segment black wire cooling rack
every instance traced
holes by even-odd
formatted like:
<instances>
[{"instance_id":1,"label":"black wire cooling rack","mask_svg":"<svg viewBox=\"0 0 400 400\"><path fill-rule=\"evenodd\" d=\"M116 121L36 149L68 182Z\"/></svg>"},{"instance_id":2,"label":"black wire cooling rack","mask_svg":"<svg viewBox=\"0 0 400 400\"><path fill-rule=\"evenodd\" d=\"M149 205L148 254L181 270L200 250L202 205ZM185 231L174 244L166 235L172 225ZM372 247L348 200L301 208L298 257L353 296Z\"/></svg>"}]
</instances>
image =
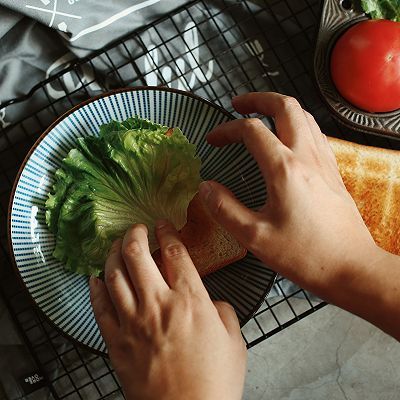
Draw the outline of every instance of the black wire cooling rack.
<instances>
[{"instance_id":1,"label":"black wire cooling rack","mask_svg":"<svg viewBox=\"0 0 400 400\"><path fill-rule=\"evenodd\" d=\"M20 333L48 386L48 398L61 399L106 399L122 398L119 384L107 359L90 353L64 338L37 313L17 281L9 258L6 231L7 210L11 188L18 169L28 151L43 130L67 109L100 92L122 87L151 84L173 86L192 91L232 111L230 100L233 95L251 91L273 90L296 97L316 118L324 132L334 136L350 138L354 141L388 147L399 147L396 143L387 139L375 138L356 132L345 131L332 119L319 96L313 80L313 55L322 4L319 0L214 1L196 0L178 8L173 12L84 59L78 60L37 85L25 96L2 105L9 111L29 104L29 115L25 114L15 123L0 130L1 216L1 248L0 291ZM314 312L326 304L279 277L271 294L243 330L243 335L249 348ZM189 43L188 34L197 27L197 37ZM186 28L182 31L177 23L187 20ZM58 95L49 96L50 89ZM210 60L214 69L209 73Z\"/></svg>"}]
</instances>

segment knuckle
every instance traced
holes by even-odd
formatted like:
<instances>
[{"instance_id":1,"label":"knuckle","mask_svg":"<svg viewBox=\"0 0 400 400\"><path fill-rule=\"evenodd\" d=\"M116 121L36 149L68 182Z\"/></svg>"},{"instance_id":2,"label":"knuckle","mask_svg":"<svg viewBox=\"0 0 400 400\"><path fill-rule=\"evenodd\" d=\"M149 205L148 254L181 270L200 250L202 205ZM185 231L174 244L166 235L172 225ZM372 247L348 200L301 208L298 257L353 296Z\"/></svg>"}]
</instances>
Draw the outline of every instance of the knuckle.
<instances>
[{"instance_id":1,"label":"knuckle","mask_svg":"<svg viewBox=\"0 0 400 400\"><path fill-rule=\"evenodd\" d=\"M266 229L266 227L260 222L256 222L258 223L253 224L246 229L246 238L247 236L249 250L253 252L257 249L259 248L260 244L265 243Z\"/></svg>"},{"instance_id":2,"label":"knuckle","mask_svg":"<svg viewBox=\"0 0 400 400\"><path fill-rule=\"evenodd\" d=\"M216 194L212 200L213 200L213 208L212 206L211 211L215 216L219 216L224 214L225 212L225 203L223 198L220 194Z\"/></svg>"},{"instance_id":3,"label":"knuckle","mask_svg":"<svg viewBox=\"0 0 400 400\"><path fill-rule=\"evenodd\" d=\"M304 112L306 116L311 122L315 122L315 120L314 116L310 113L308 111L304 110Z\"/></svg>"},{"instance_id":4,"label":"knuckle","mask_svg":"<svg viewBox=\"0 0 400 400\"><path fill-rule=\"evenodd\" d=\"M176 242L178 243L172 243L165 246L163 250L163 254L168 258L178 258L186 255L187 251L185 247L182 243Z\"/></svg>"},{"instance_id":5,"label":"knuckle","mask_svg":"<svg viewBox=\"0 0 400 400\"><path fill-rule=\"evenodd\" d=\"M253 133L253 134L257 134L261 131L259 130L265 127L263 123L260 119L256 118L249 118L242 120L245 122L243 122L245 130L246 130Z\"/></svg>"},{"instance_id":6,"label":"knuckle","mask_svg":"<svg viewBox=\"0 0 400 400\"><path fill-rule=\"evenodd\" d=\"M216 218L223 218L228 215L229 215L229 200L228 196L230 196L230 194L225 193L221 191L213 191L209 198L208 203L209 201L209 210L212 215Z\"/></svg>"},{"instance_id":7,"label":"knuckle","mask_svg":"<svg viewBox=\"0 0 400 400\"><path fill-rule=\"evenodd\" d=\"M287 154L283 154L277 155L277 159L275 172L276 176L279 176L280 178L285 177L291 177L299 168L299 164L294 154L289 153Z\"/></svg>"},{"instance_id":8,"label":"knuckle","mask_svg":"<svg viewBox=\"0 0 400 400\"><path fill-rule=\"evenodd\" d=\"M123 246L122 250L122 254L124 258L135 258L140 256L143 255L144 251L142 246L139 241L135 240L132 240Z\"/></svg>"},{"instance_id":9,"label":"knuckle","mask_svg":"<svg viewBox=\"0 0 400 400\"><path fill-rule=\"evenodd\" d=\"M291 169L298 169L299 167L299 163L296 157L293 153L289 153L284 157L282 157L282 164L288 168Z\"/></svg>"},{"instance_id":10,"label":"knuckle","mask_svg":"<svg viewBox=\"0 0 400 400\"><path fill-rule=\"evenodd\" d=\"M300 104L299 104L298 100L293 97L289 96L282 96L280 99L280 107L284 110L291 110L294 108L301 108Z\"/></svg>"},{"instance_id":11,"label":"knuckle","mask_svg":"<svg viewBox=\"0 0 400 400\"><path fill-rule=\"evenodd\" d=\"M127 336L123 336L117 340L111 341L112 342L107 344L107 345L109 353L113 356L114 359L126 359L127 355L129 355L135 347L131 337Z\"/></svg>"},{"instance_id":12,"label":"knuckle","mask_svg":"<svg viewBox=\"0 0 400 400\"><path fill-rule=\"evenodd\" d=\"M200 304L193 295L194 294L187 291L187 293L183 294L178 298L180 299L176 299L177 304L176 305L177 309L184 315L188 316L194 313L199 309L201 309Z\"/></svg>"},{"instance_id":13,"label":"knuckle","mask_svg":"<svg viewBox=\"0 0 400 400\"><path fill-rule=\"evenodd\" d=\"M161 328L162 322L162 315L158 307L154 307L149 310L146 306L146 311L144 315L135 324L134 330L134 334L141 342L151 343L156 335L156 333L163 329Z\"/></svg>"},{"instance_id":14,"label":"knuckle","mask_svg":"<svg viewBox=\"0 0 400 400\"><path fill-rule=\"evenodd\" d=\"M120 273L118 270L112 269L114 270L106 270L105 275L105 281L106 285L111 287L115 287L120 278Z\"/></svg>"},{"instance_id":15,"label":"knuckle","mask_svg":"<svg viewBox=\"0 0 400 400\"><path fill-rule=\"evenodd\" d=\"M107 318L107 310L105 306L103 305L99 305L96 309L95 315L97 322L99 326L103 326Z\"/></svg>"}]
</instances>

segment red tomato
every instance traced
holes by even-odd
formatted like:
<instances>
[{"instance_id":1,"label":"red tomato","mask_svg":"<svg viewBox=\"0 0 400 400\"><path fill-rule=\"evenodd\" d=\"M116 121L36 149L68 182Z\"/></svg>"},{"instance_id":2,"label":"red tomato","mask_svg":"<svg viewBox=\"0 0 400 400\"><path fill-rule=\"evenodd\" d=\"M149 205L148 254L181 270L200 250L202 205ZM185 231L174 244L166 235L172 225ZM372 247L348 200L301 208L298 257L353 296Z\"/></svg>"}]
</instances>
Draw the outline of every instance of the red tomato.
<instances>
[{"instance_id":1,"label":"red tomato","mask_svg":"<svg viewBox=\"0 0 400 400\"><path fill-rule=\"evenodd\" d=\"M338 40L331 55L331 76L340 94L348 101L359 108L371 112L389 112L400 108L400 23L386 20L367 20L350 27Z\"/></svg>"}]
</instances>

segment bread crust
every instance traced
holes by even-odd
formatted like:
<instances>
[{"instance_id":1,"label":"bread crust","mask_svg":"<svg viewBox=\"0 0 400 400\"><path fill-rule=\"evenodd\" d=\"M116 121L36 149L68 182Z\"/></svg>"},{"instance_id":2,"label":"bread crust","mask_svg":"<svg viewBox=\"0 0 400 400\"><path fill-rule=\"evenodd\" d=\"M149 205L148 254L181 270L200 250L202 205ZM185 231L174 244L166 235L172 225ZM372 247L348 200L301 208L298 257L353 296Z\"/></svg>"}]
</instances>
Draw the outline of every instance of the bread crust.
<instances>
[{"instance_id":1,"label":"bread crust","mask_svg":"<svg viewBox=\"0 0 400 400\"><path fill-rule=\"evenodd\" d=\"M340 173L346 187L356 204L366 225L377 244L389 252L400 255L400 155L398 151L362 145L334 138L328 138L329 143L335 155Z\"/></svg>"}]
</instances>

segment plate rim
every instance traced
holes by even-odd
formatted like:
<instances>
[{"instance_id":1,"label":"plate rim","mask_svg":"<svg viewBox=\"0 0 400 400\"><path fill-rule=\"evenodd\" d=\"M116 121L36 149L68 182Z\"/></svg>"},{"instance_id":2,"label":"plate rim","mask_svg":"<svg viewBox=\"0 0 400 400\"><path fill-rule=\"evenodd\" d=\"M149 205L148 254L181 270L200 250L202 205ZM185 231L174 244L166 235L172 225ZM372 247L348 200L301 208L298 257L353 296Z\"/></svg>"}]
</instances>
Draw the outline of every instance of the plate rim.
<instances>
[{"instance_id":1,"label":"plate rim","mask_svg":"<svg viewBox=\"0 0 400 400\"><path fill-rule=\"evenodd\" d=\"M14 180L8 204L7 229L8 248L12 266L19 282L24 291L28 296L31 303L36 313L39 313L44 319L51 326L63 337L69 340L75 345L99 356L109 358L108 351L101 351L90 346L80 341L59 327L45 312L39 305L34 297L29 290L18 268L12 244L11 225L12 206L14 201L15 193L23 171L32 154L39 145L44 139L59 123L81 107L96 101L102 98L112 96L119 93L143 91L163 91L178 94L195 99L204 103L221 112L231 120L237 119L232 114L221 106L203 97L191 92L163 86L149 86L144 85L140 86L120 88L108 91L89 98L77 104L63 113L44 130L36 140L29 150L19 168ZM275 283L277 276L276 272L268 268L272 273L270 281L259 300L252 309L248 316L241 322L239 321L241 329L252 318L263 302Z\"/></svg>"},{"instance_id":2,"label":"plate rim","mask_svg":"<svg viewBox=\"0 0 400 400\"><path fill-rule=\"evenodd\" d=\"M321 12L320 22L317 34L316 43L313 59L314 79L321 97L333 117L339 122L347 128L357 131L382 137L398 139L400 136L400 132L394 121L400 117L400 108L386 112L379 112L375 113L364 110L352 104L346 99L342 95L338 90L332 80L330 68L330 59L334 45L339 38L350 28L358 23L365 21L371 20L363 10L359 9L353 4L351 9L347 10L343 8L340 1L334 0L325 0Z\"/></svg>"}]
</instances>

